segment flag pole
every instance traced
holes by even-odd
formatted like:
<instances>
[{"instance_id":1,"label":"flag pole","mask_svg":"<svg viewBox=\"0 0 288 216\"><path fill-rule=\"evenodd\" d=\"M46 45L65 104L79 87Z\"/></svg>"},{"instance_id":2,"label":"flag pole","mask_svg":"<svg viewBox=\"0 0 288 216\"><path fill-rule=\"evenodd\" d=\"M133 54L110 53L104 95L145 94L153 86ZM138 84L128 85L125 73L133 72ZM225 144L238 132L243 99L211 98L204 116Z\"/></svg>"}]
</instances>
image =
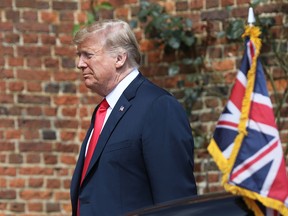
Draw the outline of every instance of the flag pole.
<instances>
[{"instance_id":1,"label":"flag pole","mask_svg":"<svg viewBox=\"0 0 288 216\"><path fill-rule=\"evenodd\" d=\"M249 7L248 16L248 20L247 21L249 25L249 26L253 26L255 22L255 18L254 14L253 9L252 7Z\"/></svg>"}]
</instances>

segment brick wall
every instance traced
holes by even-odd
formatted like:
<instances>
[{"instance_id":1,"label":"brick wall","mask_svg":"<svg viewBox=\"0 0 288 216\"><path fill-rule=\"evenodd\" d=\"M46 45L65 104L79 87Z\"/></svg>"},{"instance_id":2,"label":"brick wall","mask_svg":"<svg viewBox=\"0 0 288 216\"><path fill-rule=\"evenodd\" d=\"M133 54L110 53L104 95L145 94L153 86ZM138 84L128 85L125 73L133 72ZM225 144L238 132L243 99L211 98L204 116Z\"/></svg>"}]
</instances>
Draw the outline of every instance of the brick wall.
<instances>
[{"instance_id":1,"label":"brick wall","mask_svg":"<svg viewBox=\"0 0 288 216\"><path fill-rule=\"evenodd\" d=\"M5 215L70 215L71 210L69 192L70 181L81 143L89 123L92 111L101 98L88 91L82 82L81 74L75 69L75 50L71 43L73 24L85 21L85 12L89 7L89 0L0 0L0 151L0 216ZM199 38L205 38L205 28L209 24L213 35L224 29L222 20L230 17L247 17L248 1L242 0L233 1L227 0L206 1L200 0L189 0L177 1L167 0L159 1L170 13L192 18L194 25L194 30ZM224 38L217 38L209 42L205 58L205 73L209 74L210 80L207 89L227 92L234 80L236 69L242 54L242 44L236 43L228 43ZM175 76L170 76L167 72L167 63L172 62L171 58L162 55L161 49L155 49L154 44L145 38L140 23L135 31L144 55L144 63L140 70L154 82L163 87L168 89L176 95L180 102L183 102L184 89L177 86L179 80L185 80L192 71L186 70ZM193 106L190 112L191 126L199 130L209 140L213 130L227 98L227 94L222 98L212 95L206 90ZM195 159L195 172L200 194L216 191L223 190L220 184L221 175L205 149L207 142L196 150ZM121 18L127 20L136 20L136 16L139 9L139 0L122 1L118 0L111 0L114 10L103 14L103 16ZM285 16L279 8L280 1L268 1L257 9L257 13L275 16L276 23L272 34L279 35ZM284 121L281 131L282 142L287 143L288 126L287 109L286 103L282 112ZM284 73L275 65L269 69L277 75ZM288 84L282 81L278 86L280 91ZM232 10L230 16L225 9L229 5ZM265 56L272 56L267 50ZM193 84L186 82L186 87Z\"/></svg>"}]
</instances>

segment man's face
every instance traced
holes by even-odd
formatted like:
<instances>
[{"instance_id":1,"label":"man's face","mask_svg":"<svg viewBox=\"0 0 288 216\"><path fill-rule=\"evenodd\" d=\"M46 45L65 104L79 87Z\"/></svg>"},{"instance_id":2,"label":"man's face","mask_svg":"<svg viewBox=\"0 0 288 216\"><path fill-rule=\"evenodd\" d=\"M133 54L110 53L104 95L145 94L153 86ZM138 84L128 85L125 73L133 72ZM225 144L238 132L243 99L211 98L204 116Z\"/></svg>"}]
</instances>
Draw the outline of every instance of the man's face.
<instances>
[{"instance_id":1,"label":"man's face","mask_svg":"<svg viewBox=\"0 0 288 216\"><path fill-rule=\"evenodd\" d=\"M105 50L100 42L96 38L94 34L94 37L90 36L84 39L84 41L77 45L77 51L78 58L77 67L81 69L84 80L86 87L94 91L100 95L105 96L111 92L118 82L118 78L119 74L117 74L116 70L116 66L115 66L117 58L110 54Z\"/></svg>"}]
</instances>

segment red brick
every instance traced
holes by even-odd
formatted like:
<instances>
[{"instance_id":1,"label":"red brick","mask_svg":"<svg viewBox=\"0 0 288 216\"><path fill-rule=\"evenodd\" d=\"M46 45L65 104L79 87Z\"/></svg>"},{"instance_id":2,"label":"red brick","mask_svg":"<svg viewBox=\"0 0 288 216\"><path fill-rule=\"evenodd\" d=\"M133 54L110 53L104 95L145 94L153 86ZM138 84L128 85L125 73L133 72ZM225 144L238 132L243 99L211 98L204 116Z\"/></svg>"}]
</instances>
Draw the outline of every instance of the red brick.
<instances>
[{"instance_id":1,"label":"red brick","mask_svg":"<svg viewBox=\"0 0 288 216\"><path fill-rule=\"evenodd\" d=\"M55 96L53 100L56 105L74 105L79 104L79 100L77 96L57 96L56 98Z\"/></svg>"},{"instance_id":2,"label":"red brick","mask_svg":"<svg viewBox=\"0 0 288 216\"><path fill-rule=\"evenodd\" d=\"M16 57L12 58L8 58L8 62L9 66L13 67L17 67L24 66L24 60L23 58L19 58Z\"/></svg>"},{"instance_id":3,"label":"red brick","mask_svg":"<svg viewBox=\"0 0 288 216\"><path fill-rule=\"evenodd\" d=\"M13 119L1 119L0 124L0 128L11 128L15 126L14 121Z\"/></svg>"},{"instance_id":4,"label":"red brick","mask_svg":"<svg viewBox=\"0 0 288 216\"><path fill-rule=\"evenodd\" d=\"M39 202L31 202L27 203L28 205L28 210L31 212L42 212L43 210L43 203Z\"/></svg>"},{"instance_id":5,"label":"red brick","mask_svg":"<svg viewBox=\"0 0 288 216\"><path fill-rule=\"evenodd\" d=\"M19 56L27 57L25 56L31 57L31 56L35 57L44 56L50 56L50 47L46 46L40 46L42 47L36 46L23 46L21 47L17 47L17 51Z\"/></svg>"},{"instance_id":6,"label":"red brick","mask_svg":"<svg viewBox=\"0 0 288 216\"><path fill-rule=\"evenodd\" d=\"M16 100L20 103L29 104L50 104L50 98L49 96L33 95L24 95L20 94L19 96L18 94L18 99Z\"/></svg>"},{"instance_id":7,"label":"red brick","mask_svg":"<svg viewBox=\"0 0 288 216\"><path fill-rule=\"evenodd\" d=\"M24 33L23 38L24 43L29 44L38 43L38 35L36 34L25 34Z\"/></svg>"},{"instance_id":8,"label":"red brick","mask_svg":"<svg viewBox=\"0 0 288 216\"><path fill-rule=\"evenodd\" d=\"M10 82L9 85L9 90L13 92L20 92L24 90L24 84L25 83L21 82L17 81L19 82Z\"/></svg>"},{"instance_id":9,"label":"red brick","mask_svg":"<svg viewBox=\"0 0 288 216\"><path fill-rule=\"evenodd\" d=\"M32 166L34 167L21 167L19 170L19 174L26 175L38 175L42 176L45 175L49 176L53 175L53 170L52 168L42 167Z\"/></svg>"},{"instance_id":10,"label":"red brick","mask_svg":"<svg viewBox=\"0 0 288 216\"><path fill-rule=\"evenodd\" d=\"M43 200L52 198L52 192L50 191L39 191L39 189L35 190L37 191L29 189L25 189L20 192L20 198L24 199L25 200L29 200L38 199Z\"/></svg>"},{"instance_id":11,"label":"red brick","mask_svg":"<svg viewBox=\"0 0 288 216\"><path fill-rule=\"evenodd\" d=\"M0 3L0 8L11 8L12 6L12 0L1 0Z\"/></svg>"},{"instance_id":12,"label":"red brick","mask_svg":"<svg viewBox=\"0 0 288 216\"><path fill-rule=\"evenodd\" d=\"M57 164L58 162L58 157L54 155L49 154L45 154L44 156L44 160L45 164Z\"/></svg>"},{"instance_id":13,"label":"red brick","mask_svg":"<svg viewBox=\"0 0 288 216\"><path fill-rule=\"evenodd\" d=\"M71 47L55 47L55 55L59 56L74 57L76 60L76 51L74 47L70 46Z\"/></svg>"},{"instance_id":14,"label":"red brick","mask_svg":"<svg viewBox=\"0 0 288 216\"><path fill-rule=\"evenodd\" d=\"M60 136L62 141L67 141L75 139L76 135L77 134L73 131L61 131Z\"/></svg>"},{"instance_id":15,"label":"red brick","mask_svg":"<svg viewBox=\"0 0 288 216\"><path fill-rule=\"evenodd\" d=\"M6 129L5 134L6 139L10 140L11 139L18 139L20 138L22 134L20 130L13 129L13 130Z\"/></svg>"},{"instance_id":16,"label":"red brick","mask_svg":"<svg viewBox=\"0 0 288 216\"><path fill-rule=\"evenodd\" d=\"M42 63L41 59L32 58L28 57L27 59L26 57L27 65L27 66L35 68L36 67L41 67Z\"/></svg>"},{"instance_id":17,"label":"red brick","mask_svg":"<svg viewBox=\"0 0 288 216\"><path fill-rule=\"evenodd\" d=\"M36 0L23 1L21 0L15 0L16 4L15 2L16 7L20 8L24 7L27 8L25 7L30 8L34 8L36 4Z\"/></svg>"},{"instance_id":18,"label":"red brick","mask_svg":"<svg viewBox=\"0 0 288 216\"><path fill-rule=\"evenodd\" d=\"M58 179L48 179L47 182L47 188L53 189L60 188L61 184L61 181Z\"/></svg>"},{"instance_id":19,"label":"red brick","mask_svg":"<svg viewBox=\"0 0 288 216\"><path fill-rule=\"evenodd\" d=\"M213 61L212 64L213 69L217 71L224 71L231 70L235 69L235 62L234 60L226 59L225 60L217 61Z\"/></svg>"},{"instance_id":20,"label":"red brick","mask_svg":"<svg viewBox=\"0 0 288 216\"><path fill-rule=\"evenodd\" d=\"M56 11L42 11L40 15L41 18L43 22L51 24L53 23L57 23L59 21L58 14Z\"/></svg>"},{"instance_id":21,"label":"red brick","mask_svg":"<svg viewBox=\"0 0 288 216\"><path fill-rule=\"evenodd\" d=\"M40 81L46 80L50 80L51 75L49 71L33 70L17 70L17 78L23 80L30 80L28 81L35 80L42 80Z\"/></svg>"},{"instance_id":22,"label":"red brick","mask_svg":"<svg viewBox=\"0 0 288 216\"><path fill-rule=\"evenodd\" d=\"M66 155L61 155L61 160L60 158L61 163L65 164L72 165L76 164L76 160L74 156Z\"/></svg>"},{"instance_id":23,"label":"red brick","mask_svg":"<svg viewBox=\"0 0 288 216\"><path fill-rule=\"evenodd\" d=\"M55 200L59 201L64 200L69 200L70 198L70 193L68 192L64 192L60 191L62 192L55 192Z\"/></svg>"},{"instance_id":24,"label":"red brick","mask_svg":"<svg viewBox=\"0 0 288 216\"><path fill-rule=\"evenodd\" d=\"M63 1L53 1L52 8L55 10L76 10L77 8L77 2Z\"/></svg>"},{"instance_id":25,"label":"red brick","mask_svg":"<svg viewBox=\"0 0 288 216\"><path fill-rule=\"evenodd\" d=\"M38 15L36 11L32 11L30 10L28 11L23 11L23 13L22 18L26 21L33 21L31 22L35 21L34 22L38 20Z\"/></svg>"},{"instance_id":26,"label":"red brick","mask_svg":"<svg viewBox=\"0 0 288 216\"><path fill-rule=\"evenodd\" d=\"M192 10L195 9L202 9L203 7L203 2L205 1L201 0L191 0L190 7Z\"/></svg>"},{"instance_id":27,"label":"red brick","mask_svg":"<svg viewBox=\"0 0 288 216\"><path fill-rule=\"evenodd\" d=\"M13 95L9 94L1 94L0 92L0 104L9 103L13 103L14 99Z\"/></svg>"},{"instance_id":28,"label":"red brick","mask_svg":"<svg viewBox=\"0 0 288 216\"><path fill-rule=\"evenodd\" d=\"M115 15L117 18L127 20L128 18L129 13L129 9L125 8L116 8L115 13Z\"/></svg>"},{"instance_id":29,"label":"red brick","mask_svg":"<svg viewBox=\"0 0 288 216\"><path fill-rule=\"evenodd\" d=\"M73 43L72 40L73 42L73 36L71 35L61 35L60 34L59 39L62 45L63 44L70 45L69 49ZM75 50L73 47L74 51L74 52L71 53L70 51L70 55L67 56L73 56L71 57L75 56ZM67 48L63 46L62 48L64 49L68 49Z\"/></svg>"},{"instance_id":30,"label":"red brick","mask_svg":"<svg viewBox=\"0 0 288 216\"><path fill-rule=\"evenodd\" d=\"M28 163L32 163L30 164L38 163L36 164L40 163L40 161L41 159L39 154L33 154L35 153L31 154L27 154L27 157L26 162Z\"/></svg>"},{"instance_id":31,"label":"red brick","mask_svg":"<svg viewBox=\"0 0 288 216\"><path fill-rule=\"evenodd\" d=\"M41 142L43 143L33 142L20 142L19 144L19 148L21 152L48 152L52 150L52 145L48 143L45 143Z\"/></svg>"},{"instance_id":32,"label":"red brick","mask_svg":"<svg viewBox=\"0 0 288 216\"><path fill-rule=\"evenodd\" d=\"M10 22L0 22L0 28L2 32L8 31L11 32L13 31L13 23L9 21Z\"/></svg>"},{"instance_id":33,"label":"red brick","mask_svg":"<svg viewBox=\"0 0 288 216\"><path fill-rule=\"evenodd\" d=\"M206 0L206 6L207 10L208 8L212 8L219 7L219 0Z\"/></svg>"},{"instance_id":34,"label":"red brick","mask_svg":"<svg viewBox=\"0 0 288 216\"><path fill-rule=\"evenodd\" d=\"M175 4L176 8L176 11L186 11L189 7L188 2L186 1L179 1L181 2L176 2L176 6Z\"/></svg>"},{"instance_id":35,"label":"red brick","mask_svg":"<svg viewBox=\"0 0 288 216\"><path fill-rule=\"evenodd\" d=\"M42 90L41 83L37 82L28 82L27 85L27 90L30 92L38 92ZM28 80L28 77L27 78Z\"/></svg>"},{"instance_id":36,"label":"red brick","mask_svg":"<svg viewBox=\"0 0 288 216\"><path fill-rule=\"evenodd\" d=\"M12 188L24 188L25 186L25 180L20 178L13 178L15 179L11 179L9 183L9 186Z\"/></svg>"},{"instance_id":37,"label":"red brick","mask_svg":"<svg viewBox=\"0 0 288 216\"><path fill-rule=\"evenodd\" d=\"M16 44L14 43L19 43L19 38L20 40L19 34L12 33L9 33L5 34L4 42L5 41L7 43L11 43Z\"/></svg>"},{"instance_id":38,"label":"red brick","mask_svg":"<svg viewBox=\"0 0 288 216\"><path fill-rule=\"evenodd\" d=\"M16 168L8 167L0 167L0 177L1 175L8 176L16 176Z\"/></svg>"},{"instance_id":39,"label":"red brick","mask_svg":"<svg viewBox=\"0 0 288 216\"><path fill-rule=\"evenodd\" d=\"M16 197L16 191L14 190L5 190L1 189L0 192L0 199L15 199Z\"/></svg>"},{"instance_id":40,"label":"red brick","mask_svg":"<svg viewBox=\"0 0 288 216\"><path fill-rule=\"evenodd\" d=\"M45 34L41 35L41 41L43 44L47 44L54 45L56 44L56 37L53 35L48 35Z\"/></svg>"}]
</instances>

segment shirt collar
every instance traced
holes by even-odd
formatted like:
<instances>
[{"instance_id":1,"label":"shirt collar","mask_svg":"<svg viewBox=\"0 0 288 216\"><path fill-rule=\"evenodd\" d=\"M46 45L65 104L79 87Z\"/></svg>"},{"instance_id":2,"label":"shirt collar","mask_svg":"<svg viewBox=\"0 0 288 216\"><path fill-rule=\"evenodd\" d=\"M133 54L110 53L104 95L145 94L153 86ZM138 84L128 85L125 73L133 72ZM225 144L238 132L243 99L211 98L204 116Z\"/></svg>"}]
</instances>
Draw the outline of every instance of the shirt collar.
<instances>
[{"instance_id":1,"label":"shirt collar","mask_svg":"<svg viewBox=\"0 0 288 216\"><path fill-rule=\"evenodd\" d=\"M130 73L121 81L120 82L106 97L106 99L111 109L113 109L117 102L120 97L124 91L132 81L136 78L139 73L140 72L136 69L135 69Z\"/></svg>"}]
</instances>

